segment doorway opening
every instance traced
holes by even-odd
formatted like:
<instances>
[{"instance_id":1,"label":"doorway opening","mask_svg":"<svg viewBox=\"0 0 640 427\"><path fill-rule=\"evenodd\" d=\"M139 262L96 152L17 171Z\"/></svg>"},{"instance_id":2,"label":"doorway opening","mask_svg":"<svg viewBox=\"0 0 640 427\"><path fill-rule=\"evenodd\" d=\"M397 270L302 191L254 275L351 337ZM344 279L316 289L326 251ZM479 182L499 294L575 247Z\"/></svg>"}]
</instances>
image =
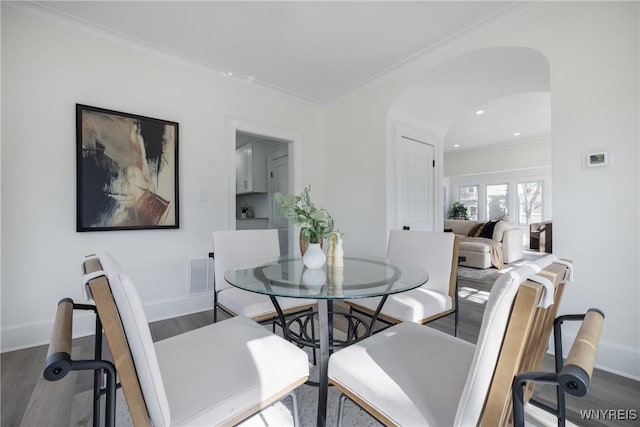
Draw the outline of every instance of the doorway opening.
<instances>
[{"instance_id":1,"label":"doorway opening","mask_svg":"<svg viewBox=\"0 0 640 427\"><path fill-rule=\"evenodd\" d=\"M277 229L279 234L281 254L289 253L288 242L288 221L278 214L278 209L273 196L277 192L287 193L289 189L288 162L288 143L238 131L236 131L236 215L235 228L239 230L254 229Z\"/></svg>"},{"instance_id":2,"label":"doorway opening","mask_svg":"<svg viewBox=\"0 0 640 427\"><path fill-rule=\"evenodd\" d=\"M440 230L453 202L465 203L478 220L504 219L514 226L526 228L531 221L551 220L551 101L549 62L543 54L535 49L519 47L492 47L467 52L435 66L410 84L394 101L387 114L387 224L389 229L404 226L399 208L402 192L411 194L410 186L416 186L418 197L431 197L435 210L435 230ZM401 184L403 169L409 162L400 164L398 146L403 143L397 131L400 126L424 131L433 136L435 149L435 191L421 189L423 182L421 175L417 173L413 182Z\"/></svg>"},{"instance_id":3,"label":"doorway opening","mask_svg":"<svg viewBox=\"0 0 640 427\"><path fill-rule=\"evenodd\" d=\"M228 159L229 169L229 229L277 229L279 233L280 249L283 255L296 250L295 227L290 226L288 221L278 213L278 207L273 196L276 192L289 193L297 191L300 186L298 168L300 161L300 149L301 135L295 132L231 118L227 123L227 138L229 153Z\"/></svg>"}]
</instances>

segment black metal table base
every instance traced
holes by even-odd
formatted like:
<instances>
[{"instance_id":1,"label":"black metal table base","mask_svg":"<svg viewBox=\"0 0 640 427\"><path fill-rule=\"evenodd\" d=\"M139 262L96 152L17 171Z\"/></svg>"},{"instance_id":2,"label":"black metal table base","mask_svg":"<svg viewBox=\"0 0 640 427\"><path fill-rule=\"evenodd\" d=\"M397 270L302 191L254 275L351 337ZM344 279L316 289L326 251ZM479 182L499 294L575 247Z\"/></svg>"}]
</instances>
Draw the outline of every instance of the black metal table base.
<instances>
[{"instance_id":1,"label":"black metal table base","mask_svg":"<svg viewBox=\"0 0 640 427\"><path fill-rule=\"evenodd\" d=\"M302 347L308 347L318 349L320 348L320 342L314 329L314 318L317 318L319 314L316 310L312 312L305 312L288 319L287 324L287 336L289 340ZM351 313L343 312L328 312L330 324L337 317L345 318L346 324L346 337L343 338L334 336L332 328L329 329L330 337L329 350L332 351L335 349L349 345L369 335L370 326L363 319Z\"/></svg>"},{"instance_id":2,"label":"black metal table base","mask_svg":"<svg viewBox=\"0 0 640 427\"><path fill-rule=\"evenodd\" d=\"M370 326L361 318L351 313L336 311L330 311L328 314L328 334L329 341L328 350L330 355L336 349L350 345L368 336L370 331ZM301 348L306 347L316 350L321 349L319 333L315 329L315 325L320 323L318 310L310 312L305 312L289 318L287 322L287 338ZM344 318L346 325L345 337L336 337L334 334L333 322L336 317ZM318 387L320 383L310 379L305 384ZM315 351L314 352L314 365L316 364Z\"/></svg>"},{"instance_id":3,"label":"black metal table base","mask_svg":"<svg viewBox=\"0 0 640 427\"><path fill-rule=\"evenodd\" d=\"M329 357L333 349L352 344L370 335L381 309L389 295L383 295L369 325L352 313L334 312L332 299L317 299L318 312L308 312L291 317L287 321L275 296L269 295L272 302L284 327L283 332L285 337L300 346L308 346L319 350L319 383L309 383L318 386L318 403L317 426L322 427L326 426L326 418L328 385L328 365ZM347 321L348 325L347 338L336 340L333 335L333 316L343 316ZM315 323L311 321L317 313L318 319L318 336L316 340L314 328L308 327ZM297 323L301 328L297 333L290 331L289 327ZM306 331L311 329L311 335Z\"/></svg>"}]
</instances>

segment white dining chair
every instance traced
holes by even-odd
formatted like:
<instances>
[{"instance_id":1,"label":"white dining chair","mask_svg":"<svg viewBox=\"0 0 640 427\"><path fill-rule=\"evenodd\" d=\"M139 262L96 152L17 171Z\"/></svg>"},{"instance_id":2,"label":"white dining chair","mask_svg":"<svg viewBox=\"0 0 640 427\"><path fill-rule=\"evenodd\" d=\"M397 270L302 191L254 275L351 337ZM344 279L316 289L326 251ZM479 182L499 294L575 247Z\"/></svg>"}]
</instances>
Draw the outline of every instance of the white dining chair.
<instances>
[{"instance_id":1,"label":"white dining chair","mask_svg":"<svg viewBox=\"0 0 640 427\"><path fill-rule=\"evenodd\" d=\"M454 336L457 336L458 320L457 281L458 259L458 238L452 233L411 230L392 230L389 235L387 251L387 258L393 262L400 264L413 264L423 268L429 275L428 281L420 287L406 292L390 295L384 304L379 314L379 320L392 324L406 321L424 324L449 315L454 314ZM354 299L345 301L351 306L352 311L370 315L374 314L382 298L377 298Z\"/></svg>"},{"instance_id":2,"label":"white dining chair","mask_svg":"<svg viewBox=\"0 0 640 427\"><path fill-rule=\"evenodd\" d=\"M309 378L308 358L305 352L247 317L238 316L177 335L154 343L140 297L132 280L107 252L86 257L83 263L83 288L93 302L110 351L113 362L98 360L73 361L71 357L71 339L72 311L78 307L86 309L87 305L78 305L68 298L60 302L44 375L49 380L60 380L69 370L90 369L96 364L114 369L106 369L107 383L107 399L106 424L115 425L115 378L119 379L134 426L155 426L234 425L289 395L293 398L294 422L297 426L297 407L294 390Z\"/></svg>"},{"instance_id":3,"label":"white dining chair","mask_svg":"<svg viewBox=\"0 0 640 427\"><path fill-rule=\"evenodd\" d=\"M538 370L544 354L566 276L567 266L560 264L550 264L541 272L539 266L526 265L502 275L493 286L485 309L477 344L475 345L432 328L426 328L412 322L400 323L332 354L329 361L329 379L342 394L339 406L339 427L341 423L345 399L349 398L385 425L400 426L486 426L507 425L513 412L511 396L513 379L523 371ZM584 354L590 356L584 364L590 377L589 365L593 366L595 350L585 345ZM571 388L571 381L582 374L581 369L570 368L571 373L565 387ZM524 376L532 381L550 376ZM522 411L522 403L518 402L517 411ZM582 364L584 360L577 356L578 364Z\"/></svg>"},{"instance_id":4,"label":"white dining chair","mask_svg":"<svg viewBox=\"0 0 640 427\"><path fill-rule=\"evenodd\" d=\"M225 272L235 267L248 264L255 261L264 261L270 259L276 259L280 254L278 233L276 229L261 229L259 230L241 230L219 231L213 232L213 255L215 272L214 293L214 307L223 311L232 316L241 315L251 318L259 322L270 322L279 320L276 309L268 296L246 291L235 287L229 284L224 277ZM292 314L311 310L316 304L316 300L277 297L277 301L285 316ZM217 310L214 310L214 321L217 321Z\"/></svg>"}]
</instances>

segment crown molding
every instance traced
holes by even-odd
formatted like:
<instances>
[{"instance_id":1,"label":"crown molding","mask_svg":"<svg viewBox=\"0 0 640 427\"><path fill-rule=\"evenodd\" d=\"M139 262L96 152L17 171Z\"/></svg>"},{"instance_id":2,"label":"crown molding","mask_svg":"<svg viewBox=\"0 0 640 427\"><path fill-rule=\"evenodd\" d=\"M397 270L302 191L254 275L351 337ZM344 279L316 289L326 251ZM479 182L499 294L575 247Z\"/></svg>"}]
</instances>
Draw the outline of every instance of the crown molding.
<instances>
[{"instance_id":1,"label":"crown molding","mask_svg":"<svg viewBox=\"0 0 640 427\"><path fill-rule=\"evenodd\" d=\"M449 49L454 45L472 37L499 23L509 20L544 3L544 1L528 2L519 1L515 4L510 5L479 22L475 23L447 38L407 58L396 64L390 66L351 86L334 96L323 99L313 98L260 80L253 77L234 74L213 64L202 62L176 52L71 15L63 13L48 6L43 2L29 0L27 1L2 1L2 7L51 21L69 28L136 49L213 74L233 82L315 106L321 106L334 104L353 93L358 89L373 83L392 76L397 72L403 70L436 53Z\"/></svg>"},{"instance_id":2,"label":"crown molding","mask_svg":"<svg viewBox=\"0 0 640 427\"><path fill-rule=\"evenodd\" d=\"M47 6L44 2L29 1L18 1L2 2L2 8L19 13L23 15L34 16L66 27L79 32L91 34L96 37L126 46L132 49L138 50L209 73L214 74L221 78L249 87L258 89L290 99L315 106L322 106L324 102L272 84L262 81L251 76L245 76L230 72L215 65L193 59L179 53L131 36L77 17L66 14Z\"/></svg>"}]
</instances>

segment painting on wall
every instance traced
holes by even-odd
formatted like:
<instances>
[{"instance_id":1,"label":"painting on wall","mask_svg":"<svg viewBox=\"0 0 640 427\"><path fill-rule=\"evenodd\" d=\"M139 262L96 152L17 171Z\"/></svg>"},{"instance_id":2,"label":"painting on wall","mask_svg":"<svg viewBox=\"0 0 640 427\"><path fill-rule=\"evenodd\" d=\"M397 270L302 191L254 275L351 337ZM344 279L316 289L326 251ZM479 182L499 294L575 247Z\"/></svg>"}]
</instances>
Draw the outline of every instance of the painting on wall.
<instances>
[{"instance_id":1,"label":"painting on wall","mask_svg":"<svg viewBox=\"0 0 640 427\"><path fill-rule=\"evenodd\" d=\"M77 231L93 231L179 228L178 189L178 123L84 105L76 104L77 147Z\"/></svg>"}]
</instances>

